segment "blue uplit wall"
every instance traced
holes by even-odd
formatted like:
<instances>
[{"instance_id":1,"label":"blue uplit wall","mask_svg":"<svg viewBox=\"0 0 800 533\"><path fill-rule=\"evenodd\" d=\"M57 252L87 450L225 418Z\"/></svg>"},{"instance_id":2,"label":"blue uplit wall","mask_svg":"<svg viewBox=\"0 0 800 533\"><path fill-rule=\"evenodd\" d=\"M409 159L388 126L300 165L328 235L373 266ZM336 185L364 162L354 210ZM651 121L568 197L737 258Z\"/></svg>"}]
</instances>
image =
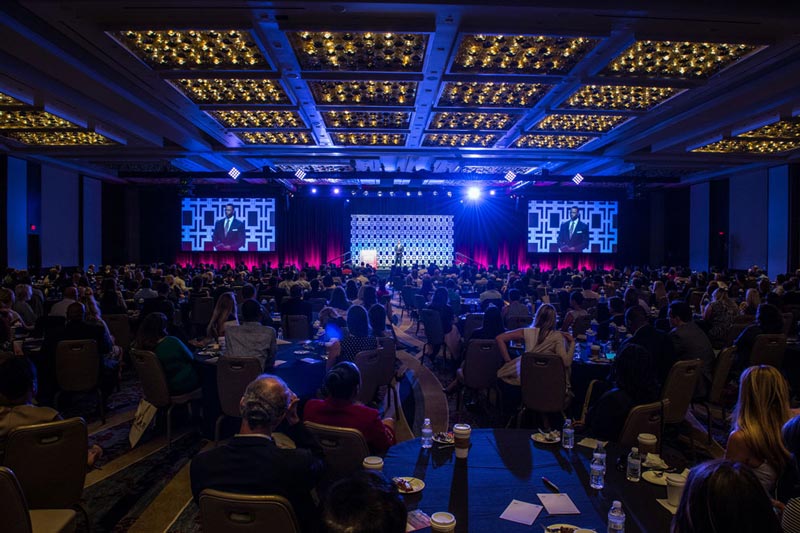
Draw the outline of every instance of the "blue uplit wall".
<instances>
[{"instance_id":1,"label":"blue uplit wall","mask_svg":"<svg viewBox=\"0 0 800 533\"><path fill-rule=\"evenodd\" d=\"M24 160L8 157L7 203L7 232L8 266L14 268L23 269L27 268L28 253L27 232L27 164Z\"/></svg>"},{"instance_id":2,"label":"blue uplit wall","mask_svg":"<svg viewBox=\"0 0 800 533\"><path fill-rule=\"evenodd\" d=\"M768 208L768 172L765 168L732 176L729 180L729 267L735 269L747 269L754 265L766 267L768 246L767 233L767 219L766 215Z\"/></svg>"},{"instance_id":3,"label":"blue uplit wall","mask_svg":"<svg viewBox=\"0 0 800 533\"><path fill-rule=\"evenodd\" d=\"M102 261L102 183L98 180L83 177L83 265L87 266L90 264L100 265Z\"/></svg>"},{"instance_id":4,"label":"blue uplit wall","mask_svg":"<svg viewBox=\"0 0 800 533\"><path fill-rule=\"evenodd\" d=\"M454 232L453 215L383 215L353 214L351 218L351 252L353 262L358 261L361 250L377 250L378 269L390 269L394 260L394 248L399 240L404 246L403 265L421 264L426 265L433 263L440 265L450 265L454 258Z\"/></svg>"},{"instance_id":5,"label":"blue uplit wall","mask_svg":"<svg viewBox=\"0 0 800 533\"><path fill-rule=\"evenodd\" d=\"M788 271L789 267L790 213L789 167L785 165L769 169L768 210L768 233L767 237L768 247L767 268L771 276Z\"/></svg>"},{"instance_id":6,"label":"blue uplit wall","mask_svg":"<svg viewBox=\"0 0 800 533\"><path fill-rule=\"evenodd\" d=\"M708 269L709 263L709 218L710 186L709 182L691 186L690 199L690 247L689 252L691 270L700 271L704 271Z\"/></svg>"},{"instance_id":7,"label":"blue uplit wall","mask_svg":"<svg viewBox=\"0 0 800 533\"><path fill-rule=\"evenodd\" d=\"M49 166L42 166L41 178L42 182L42 209L41 236L42 262L43 266L51 266L55 264L60 264L64 266L77 266L79 262L78 243L79 189L78 184L79 176L74 172Z\"/></svg>"}]
</instances>

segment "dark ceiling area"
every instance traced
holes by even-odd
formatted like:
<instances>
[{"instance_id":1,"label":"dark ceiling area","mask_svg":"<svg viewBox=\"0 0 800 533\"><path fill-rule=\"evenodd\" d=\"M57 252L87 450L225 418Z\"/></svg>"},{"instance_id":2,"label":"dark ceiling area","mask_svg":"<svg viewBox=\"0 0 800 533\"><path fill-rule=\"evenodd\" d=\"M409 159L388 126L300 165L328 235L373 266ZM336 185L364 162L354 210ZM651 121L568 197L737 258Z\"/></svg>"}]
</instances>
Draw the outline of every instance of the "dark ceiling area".
<instances>
[{"instance_id":1,"label":"dark ceiling area","mask_svg":"<svg viewBox=\"0 0 800 533\"><path fill-rule=\"evenodd\" d=\"M721 2L502 2L496 3L179 1L139 2L22 0L0 4L0 150L13 156L62 165L105 180L135 184L182 183L274 183L292 191L310 186L440 188L480 184L509 191L538 187L674 187L712 179L741 170L797 162L800 158L800 40L798 7L770 8L769 4L751 2L744 6Z\"/></svg>"}]
</instances>

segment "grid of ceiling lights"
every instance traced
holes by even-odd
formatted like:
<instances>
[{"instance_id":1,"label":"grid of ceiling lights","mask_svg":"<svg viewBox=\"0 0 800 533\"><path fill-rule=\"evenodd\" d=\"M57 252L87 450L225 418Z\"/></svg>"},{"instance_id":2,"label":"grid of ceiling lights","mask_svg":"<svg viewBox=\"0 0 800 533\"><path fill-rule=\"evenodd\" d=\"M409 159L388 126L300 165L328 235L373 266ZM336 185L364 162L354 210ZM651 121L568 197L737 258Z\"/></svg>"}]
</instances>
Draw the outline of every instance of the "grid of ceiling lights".
<instances>
[{"instance_id":1,"label":"grid of ceiling lights","mask_svg":"<svg viewBox=\"0 0 800 533\"><path fill-rule=\"evenodd\" d=\"M701 146L692 150L693 152L716 153L777 154L800 148L800 118L782 120L744 132L731 138L724 139Z\"/></svg>"}]
</instances>

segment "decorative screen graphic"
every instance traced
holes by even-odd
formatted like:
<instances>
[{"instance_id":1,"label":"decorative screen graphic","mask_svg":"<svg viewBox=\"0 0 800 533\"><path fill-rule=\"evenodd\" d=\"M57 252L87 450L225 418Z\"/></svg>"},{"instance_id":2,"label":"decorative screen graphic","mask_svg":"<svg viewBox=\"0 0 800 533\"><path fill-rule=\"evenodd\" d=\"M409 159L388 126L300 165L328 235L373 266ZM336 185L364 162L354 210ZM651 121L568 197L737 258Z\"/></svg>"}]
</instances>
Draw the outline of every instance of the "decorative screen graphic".
<instances>
[{"instance_id":1,"label":"decorative screen graphic","mask_svg":"<svg viewBox=\"0 0 800 533\"><path fill-rule=\"evenodd\" d=\"M618 203L614 201L534 201L528 203L528 252L535 253L616 253L618 236ZM572 219L573 209L577 209L577 217Z\"/></svg>"},{"instance_id":2,"label":"decorative screen graphic","mask_svg":"<svg viewBox=\"0 0 800 533\"><path fill-rule=\"evenodd\" d=\"M275 198L183 198L181 209L181 251L239 251L262 252L275 251L276 241L275 219L276 213Z\"/></svg>"},{"instance_id":3,"label":"decorative screen graphic","mask_svg":"<svg viewBox=\"0 0 800 533\"><path fill-rule=\"evenodd\" d=\"M355 264L363 259L381 269L390 269L396 261L395 247L399 241L403 247L401 264L406 267L414 264L427 265L433 263L440 265L450 265L454 257L454 229L453 216L441 215L377 215L355 214L351 216L351 248L352 260Z\"/></svg>"}]
</instances>

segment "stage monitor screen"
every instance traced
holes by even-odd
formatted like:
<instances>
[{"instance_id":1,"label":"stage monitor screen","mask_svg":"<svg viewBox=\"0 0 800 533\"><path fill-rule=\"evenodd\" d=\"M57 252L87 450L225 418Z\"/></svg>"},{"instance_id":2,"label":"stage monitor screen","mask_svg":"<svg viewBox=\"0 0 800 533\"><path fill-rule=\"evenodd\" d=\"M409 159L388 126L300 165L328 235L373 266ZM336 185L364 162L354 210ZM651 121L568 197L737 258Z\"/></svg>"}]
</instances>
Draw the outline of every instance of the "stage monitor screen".
<instances>
[{"instance_id":1,"label":"stage monitor screen","mask_svg":"<svg viewBox=\"0 0 800 533\"><path fill-rule=\"evenodd\" d=\"M550 200L533 200L528 202L528 253L616 253L618 241L618 201L572 201Z\"/></svg>"},{"instance_id":2,"label":"stage monitor screen","mask_svg":"<svg viewBox=\"0 0 800 533\"><path fill-rule=\"evenodd\" d=\"M181 206L181 251L224 252L246 251L251 252L273 252L276 247L276 202L274 198L183 198Z\"/></svg>"}]
</instances>

